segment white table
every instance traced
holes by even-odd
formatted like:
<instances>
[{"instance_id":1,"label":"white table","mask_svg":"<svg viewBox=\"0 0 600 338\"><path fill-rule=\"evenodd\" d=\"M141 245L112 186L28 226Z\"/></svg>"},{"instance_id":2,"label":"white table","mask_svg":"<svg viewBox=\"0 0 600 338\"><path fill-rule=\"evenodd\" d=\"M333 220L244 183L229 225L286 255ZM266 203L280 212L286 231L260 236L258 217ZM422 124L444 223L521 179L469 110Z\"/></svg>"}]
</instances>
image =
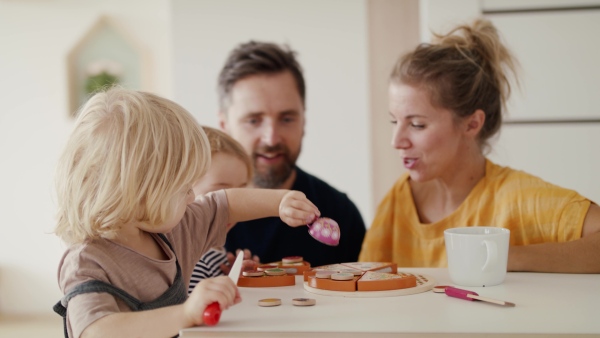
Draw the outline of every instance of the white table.
<instances>
[{"instance_id":1,"label":"white table","mask_svg":"<svg viewBox=\"0 0 600 338\"><path fill-rule=\"evenodd\" d=\"M516 307L504 307L477 301L466 301L430 291L414 295L377 298L349 298L317 295L304 290L302 276L296 276L296 286L270 288L240 288L242 302L223 313L219 324L213 327L198 327L185 329L180 332L181 337L342 337L498 337L547 336L554 333L553 338L589 334L600 337L600 275L524 273L508 273L505 282L499 286L464 288L477 292L481 296L515 302ZM447 269L425 268L400 268L397 270L434 277L438 285L453 285L449 278ZM291 304L292 298L316 298L317 305L310 307L298 307ZM283 305L275 307L258 307L257 301L264 298L281 298Z\"/></svg>"}]
</instances>

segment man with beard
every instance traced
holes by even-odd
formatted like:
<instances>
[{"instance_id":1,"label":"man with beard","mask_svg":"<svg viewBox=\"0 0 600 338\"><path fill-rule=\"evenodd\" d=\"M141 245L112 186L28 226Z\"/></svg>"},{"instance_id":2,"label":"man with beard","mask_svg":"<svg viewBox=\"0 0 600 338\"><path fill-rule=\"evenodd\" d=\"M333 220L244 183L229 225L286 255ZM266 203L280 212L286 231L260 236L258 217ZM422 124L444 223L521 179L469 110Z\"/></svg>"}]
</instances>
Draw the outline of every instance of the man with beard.
<instances>
[{"instance_id":1,"label":"man with beard","mask_svg":"<svg viewBox=\"0 0 600 338\"><path fill-rule=\"evenodd\" d=\"M251 41L240 45L231 52L221 71L218 84L220 105L219 119L221 128L239 142L253 159L254 175L251 187L301 190L320 210L321 216L333 219L339 224L341 233L339 245L335 247L323 244L312 238L305 227L294 228L287 226L277 217L239 223L227 233L226 249L231 252L240 249L248 249L265 263L277 261L289 256L301 256L313 266L336 263L357 261L365 233L365 227L362 217L353 202L344 194L318 178L298 168L296 162L300 153L305 124L305 85L301 67L295 57L296 53L285 46L269 43ZM308 224L314 220L306 220Z\"/></svg>"}]
</instances>

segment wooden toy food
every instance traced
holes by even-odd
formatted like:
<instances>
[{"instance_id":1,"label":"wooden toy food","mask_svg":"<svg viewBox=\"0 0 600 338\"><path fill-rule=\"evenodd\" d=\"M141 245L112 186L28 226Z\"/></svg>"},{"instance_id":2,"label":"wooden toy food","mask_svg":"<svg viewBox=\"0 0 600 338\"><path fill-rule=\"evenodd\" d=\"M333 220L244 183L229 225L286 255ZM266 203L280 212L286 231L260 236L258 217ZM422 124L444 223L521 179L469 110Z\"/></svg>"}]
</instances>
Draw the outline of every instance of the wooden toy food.
<instances>
[{"instance_id":1,"label":"wooden toy food","mask_svg":"<svg viewBox=\"0 0 600 338\"><path fill-rule=\"evenodd\" d=\"M302 256L289 256L284 258L280 261L257 266L256 270L244 270L238 281L237 285L241 287L269 287L288 286L295 285L295 275L303 275L304 271L309 271L311 267L309 262L304 261Z\"/></svg>"},{"instance_id":2,"label":"wooden toy food","mask_svg":"<svg viewBox=\"0 0 600 338\"><path fill-rule=\"evenodd\" d=\"M377 297L403 295L422 292L432 289L436 282L429 277L409 273L399 272L395 263L373 262L354 262L328 265L316 267L304 273L304 287L307 291L319 294L349 297Z\"/></svg>"},{"instance_id":3,"label":"wooden toy food","mask_svg":"<svg viewBox=\"0 0 600 338\"><path fill-rule=\"evenodd\" d=\"M295 285L295 276L290 274L284 273L280 275L278 271L275 275L267 275L268 272L262 274L244 273L240 276L237 282L237 286L242 287L272 287L287 286L291 286Z\"/></svg>"},{"instance_id":4,"label":"wooden toy food","mask_svg":"<svg viewBox=\"0 0 600 338\"><path fill-rule=\"evenodd\" d=\"M304 272L310 270L311 266L309 262L304 261L302 256L288 256L290 257L285 257L280 261L270 263L263 265L259 265L256 269L265 271L264 270L272 268L278 268L286 270L286 273L292 275L303 275Z\"/></svg>"},{"instance_id":5,"label":"wooden toy food","mask_svg":"<svg viewBox=\"0 0 600 338\"><path fill-rule=\"evenodd\" d=\"M327 245L334 246L338 246L341 234L339 226L335 220L329 218L323 217L322 218L318 218L311 224L307 225L309 229L309 234L318 241Z\"/></svg>"}]
</instances>

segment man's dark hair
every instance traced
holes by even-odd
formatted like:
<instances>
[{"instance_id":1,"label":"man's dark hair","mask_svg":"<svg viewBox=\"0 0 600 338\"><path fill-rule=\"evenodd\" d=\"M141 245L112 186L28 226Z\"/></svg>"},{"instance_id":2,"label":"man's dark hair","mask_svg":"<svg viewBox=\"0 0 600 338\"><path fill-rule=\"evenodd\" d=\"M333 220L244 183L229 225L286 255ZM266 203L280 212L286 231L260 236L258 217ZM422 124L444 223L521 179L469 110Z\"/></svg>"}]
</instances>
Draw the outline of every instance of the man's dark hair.
<instances>
[{"instance_id":1,"label":"man's dark hair","mask_svg":"<svg viewBox=\"0 0 600 338\"><path fill-rule=\"evenodd\" d=\"M305 104L305 84L301 67L296 58L297 53L289 48L287 45L280 46L274 43L252 41L240 45L230 53L219 75L218 82L218 89L220 109L224 111L228 106L233 85L238 81L249 76L264 74L275 74L287 71L291 73L295 80L303 105Z\"/></svg>"}]
</instances>

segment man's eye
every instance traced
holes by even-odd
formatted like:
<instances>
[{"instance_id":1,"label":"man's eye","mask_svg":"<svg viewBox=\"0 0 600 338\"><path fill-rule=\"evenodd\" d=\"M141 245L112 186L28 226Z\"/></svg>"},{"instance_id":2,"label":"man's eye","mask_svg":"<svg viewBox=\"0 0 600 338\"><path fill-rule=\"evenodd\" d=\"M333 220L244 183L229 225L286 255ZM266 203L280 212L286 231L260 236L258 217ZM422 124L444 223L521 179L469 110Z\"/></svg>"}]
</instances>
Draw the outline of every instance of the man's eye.
<instances>
[{"instance_id":1,"label":"man's eye","mask_svg":"<svg viewBox=\"0 0 600 338\"><path fill-rule=\"evenodd\" d=\"M390 120L390 123L394 125L398 124L397 123L397 121L395 120Z\"/></svg>"},{"instance_id":2,"label":"man's eye","mask_svg":"<svg viewBox=\"0 0 600 338\"><path fill-rule=\"evenodd\" d=\"M423 129L425 126L426 125L414 123L411 123L411 126L416 129Z\"/></svg>"},{"instance_id":3,"label":"man's eye","mask_svg":"<svg viewBox=\"0 0 600 338\"><path fill-rule=\"evenodd\" d=\"M281 120L285 123L291 123L295 121L295 118L291 117L286 117Z\"/></svg>"},{"instance_id":4,"label":"man's eye","mask_svg":"<svg viewBox=\"0 0 600 338\"><path fill-rule=\"evenodd\" d=\"M249 118L251 119L247 119L246 121L248 124L255 125L259 123L259 119L255 118Z\"/></svg>"}]
</instances>

